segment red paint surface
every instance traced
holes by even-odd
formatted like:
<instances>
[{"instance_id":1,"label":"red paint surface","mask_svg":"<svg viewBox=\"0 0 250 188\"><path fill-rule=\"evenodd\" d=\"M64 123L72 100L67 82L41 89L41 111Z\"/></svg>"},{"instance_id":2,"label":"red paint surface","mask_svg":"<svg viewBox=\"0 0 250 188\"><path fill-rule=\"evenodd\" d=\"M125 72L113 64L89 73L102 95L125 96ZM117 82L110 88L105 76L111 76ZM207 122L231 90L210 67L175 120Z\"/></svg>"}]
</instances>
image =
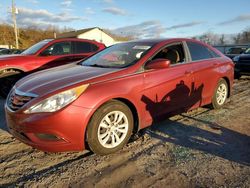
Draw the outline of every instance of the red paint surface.
<instances>
[{"instance_id":1,"label":"red paint surface","mask_svg":"<svg viewBox=\"0 0 250 188\"><path fill-rule=\"evenodd\" d=\"M23 79L17 83L16 88L24 92L29 92L40 95L16 112L10 112L6 106L6 112L7 122L13 134L24 142L36 148L47 151L55 151L81 150L85 149L84 141L86 140L85 135L86 128L91 117L99 106L112 99L116 99L129 102L135 107L138 117L139 129L149 126L157 120L168 116L167 114L182 112L211 103L211 99L219 79L224 78L228 81L230 89L233 83L233 64L231 60L211 47L210 48L218 53L220 57L207 60L192 62L188 62L167 68L151 70L143 70L144 65L152 55L164 46L173 42L186 41L198 42L190 39L170 39L160 41L141 59L135 65L122 69L112 69L93 67L88 67L77 65L68 65L33 74ZM52 113L24 114L23 112L32 105L48 97L61 91L75 87L84 84L90 84L86 91L75 101L59 111ZM49 133L57 135L64 140L52 142L38 140L34 137L34 133ZM30 141L21 139L15 131L24 133L32 140Z\"/></svg>"}]
</instances>

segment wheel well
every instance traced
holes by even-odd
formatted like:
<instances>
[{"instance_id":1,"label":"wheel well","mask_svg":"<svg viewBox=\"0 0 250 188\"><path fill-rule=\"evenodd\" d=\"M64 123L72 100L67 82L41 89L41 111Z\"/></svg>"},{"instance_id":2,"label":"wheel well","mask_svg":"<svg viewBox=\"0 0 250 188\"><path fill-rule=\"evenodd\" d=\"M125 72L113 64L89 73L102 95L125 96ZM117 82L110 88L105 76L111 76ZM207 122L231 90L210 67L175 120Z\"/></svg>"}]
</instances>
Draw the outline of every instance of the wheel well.
<instances>
[{"instance_id":1,"label":"wheel well","mask_svg":"<svg viewBox=\"0 0 250 188\"><path fill-rule=\"evenodd\" d=\"M114 100L117 100L125 104L129 107L132 112L134 120L133 134L134 133L135 133L139 131L139 118L137 110L133 103L127 99L123 98L114 98Z\"/></svg>"},{"instance_id":2,"label":"wheel well","mask_svg":"<svg viewBox=\"0 0 250 188\"><path fill-rule=\"evenodd\" d=\"M16 68L7 68L5 69L0 71L0 77L5 77L14 75L19 74L21 74L25 72L21 70Z\"/></svg>"},{"instance_id":3,"label":"wheel well","mask_svg":"<svg viewBox=\"0 0 250 188\"><path fill-rule=\"evenodd\" d=\"M100 107L108 102L113 101L111 100L116 100L121 102L128 106L131 111L133 115L134 122L133 133L137 133L139 130L139 118L136 107L135 107L133 103L127 99L123 98L115 98L111 99L105 102L97 108L101 108ZM85 136L84 143L86 149L90 149L87 141L87 132L86 130L85 132ZM95 113L93 113L89 121L91 120L91 119L94 114ZM88 128L89 123L88 121L88 125L87 126ZM87 131L87 129L86 127L86 129Z\"/></svg>"},{"instance_id":4,"label":"wheel well","mask_svg":"<svg viewBox=\"0 0 250 188\"><path fill-rule=\"evenodd\" d=\"M231 94L230 82L228 78L227 77L223 77L223 78L226 82L228 86L228 92L229 90L227 98L229 98Z\"/></svg>"}]
</instances>

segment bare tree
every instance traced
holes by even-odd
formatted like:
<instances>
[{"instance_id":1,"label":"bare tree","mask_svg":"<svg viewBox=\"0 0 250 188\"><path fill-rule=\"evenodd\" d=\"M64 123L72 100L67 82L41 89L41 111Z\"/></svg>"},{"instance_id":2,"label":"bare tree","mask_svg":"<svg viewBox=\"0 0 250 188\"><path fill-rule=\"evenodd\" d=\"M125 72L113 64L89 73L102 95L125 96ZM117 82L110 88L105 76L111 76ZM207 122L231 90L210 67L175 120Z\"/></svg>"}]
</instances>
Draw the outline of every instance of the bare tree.
<instances>
[{"instance_id":1,"label":"bare tree","mask_svg":"<svg viewBox=\"0 0 250 188\"><path fill-rule=\"evenodd\" d=\"M225 43L225 35L223 33L219 39L221 45L224 45Z\"/></svg>"},{"instance_id":2,"label":"bare tree","mask_svg":"<svg viewBox=\"0 0 250 188\"><path fill-rule=\"evenodd\" d=\"M241 42L242 43L250 43L250 29L249 31L245 31L242 33Z\"/></svg>"},{"instance_id":3,"label":"bare tree","mask_svg":"<svg viewBox=\"0 0 250 188\"><path fill-rule=\"evenodd\" d=\"M206 32L208 33L204 33L204 34L197 37L196 37L197 39L202 41L206 43L211 45L215 45L219 43L219 37L218 35L211 32Z\"/></svg>"},{"instance_id":4,"label":"bare tree","mask_svg":"<svg viewBox=\"0 0 250 188\"><path fill-rule=\"evenodd\" d=\"M235 37L233 37L234 42L235 44L239 44L240 43L241 35L239 32Z\"/></svg>"}]
</instances>

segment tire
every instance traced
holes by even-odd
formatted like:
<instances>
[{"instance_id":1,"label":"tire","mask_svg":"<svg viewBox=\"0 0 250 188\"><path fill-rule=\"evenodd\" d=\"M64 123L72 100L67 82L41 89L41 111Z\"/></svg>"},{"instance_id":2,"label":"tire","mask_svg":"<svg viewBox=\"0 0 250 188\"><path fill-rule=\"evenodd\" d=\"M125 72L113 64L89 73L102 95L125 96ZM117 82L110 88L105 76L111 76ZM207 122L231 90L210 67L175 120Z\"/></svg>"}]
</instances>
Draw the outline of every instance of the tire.
<instances>
[{"instance_id":1,"label":"tire","mask_svg":"<svg viewBox=\"0 0 250 188\"><path fill-rule=\"evenodd\" d=\"M133 115L131 111L128 106L121 102L116 100L111 100L103 105L95 112L90 121L87 128L87 142L90 149L95 153L101 155L106 155L117 151L123 148L123 146L127 143L131 136L134 124Z\"/></svg>"},{"instance_id":2,"label":"tire","mask_svg":"<svg viewBox=\"0 0 250 188\"><path fill-rule=\"evenodd\" d=\"M211 107L214 109L218 109L222 107L225 103L228 95L228 86L227 82L223 79L220 79L217 85L214 93L212 99Z\"/></svg>"}]
</instances>

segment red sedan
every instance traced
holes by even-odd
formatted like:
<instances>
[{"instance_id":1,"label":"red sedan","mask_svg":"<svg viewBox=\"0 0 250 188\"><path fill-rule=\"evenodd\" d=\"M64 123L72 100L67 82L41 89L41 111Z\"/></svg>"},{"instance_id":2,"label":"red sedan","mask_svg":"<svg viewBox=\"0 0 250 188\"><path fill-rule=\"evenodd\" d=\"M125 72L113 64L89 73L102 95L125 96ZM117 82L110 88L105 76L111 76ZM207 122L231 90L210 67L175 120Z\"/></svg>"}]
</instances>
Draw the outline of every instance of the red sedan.
<instances>
[{"instance_id":1,"label":"red sedan","mask_svg":"<svg viewBox=\"0 0 250 188\"><path fill-rule=\"evenodd\" d=\"M11 91L5 104L6 118L10 133L23 142L33 147L41 150L53 152L75 150L83 150L87 146L94 152L100 154L109 154L122 148L128 141L131 135L139 130L151 125L156 121L166 118L168 114L184 112L210 103L213 108L220 108L230 96L233 80L234 66L231 60L212 47L198 41L189 39L168 39L166 40L142 40L123 43L112 46L77 64L71 64L32 74L19 81Z\"/></svg>"},{"instance_id":2,"label":"red sedan","mask_svg":"<svg viewBox=\"0 0 250 188\"><path fill-rule=\"evenodd\" d=\"M105 48L105 45L101 43L95 41L82 39L73 38L63 39L50 39L44 40L34 45L26 50L20 54L0 56L0 95L5 97L8 93L17 80L24 76L33 72L66 64L81 60Z\"/></svg>"}]
</instances>

